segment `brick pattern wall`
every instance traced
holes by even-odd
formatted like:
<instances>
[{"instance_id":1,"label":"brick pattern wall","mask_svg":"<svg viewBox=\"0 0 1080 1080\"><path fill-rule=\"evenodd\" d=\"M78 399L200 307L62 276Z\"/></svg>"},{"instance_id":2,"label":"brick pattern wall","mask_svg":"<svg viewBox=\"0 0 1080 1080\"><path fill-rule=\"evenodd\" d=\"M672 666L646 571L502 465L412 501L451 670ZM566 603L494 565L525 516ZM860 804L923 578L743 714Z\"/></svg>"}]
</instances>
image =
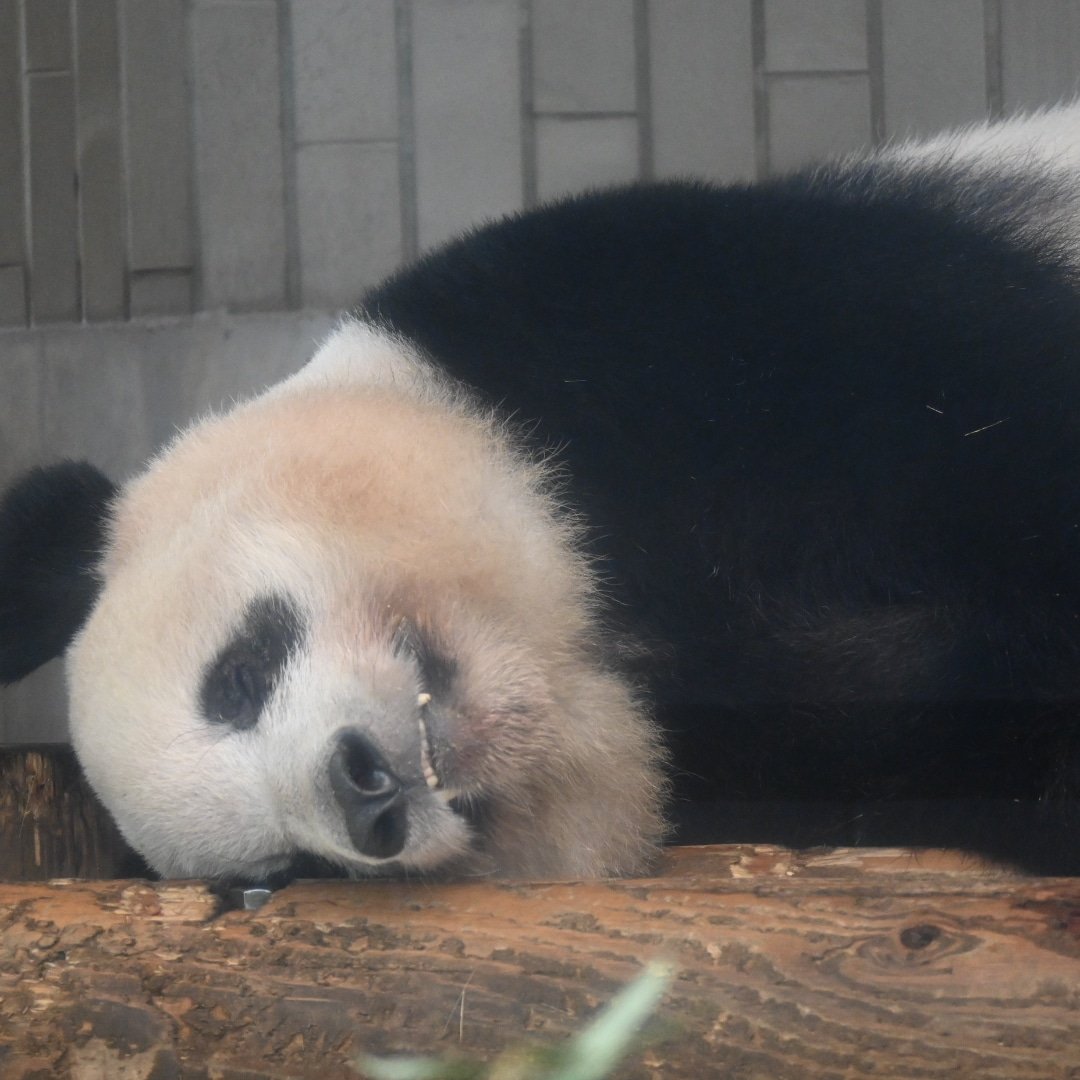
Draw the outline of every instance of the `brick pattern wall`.
<instances>
[{"instance_id":1,"label":"brick pattern wall","mask_svg":"<svg viewBox=\"0 0 1080 1080\"><path fill-rule=\"evenodd\" d=\"M1072 95L1080 77L1080 2L1066 0L0 0L0 326L106 320L224 308L235 311L340 307L401 262L478 220L591 184L689 173L723 179L759 176L839 151Z\"/></svg>"}]
</instances>

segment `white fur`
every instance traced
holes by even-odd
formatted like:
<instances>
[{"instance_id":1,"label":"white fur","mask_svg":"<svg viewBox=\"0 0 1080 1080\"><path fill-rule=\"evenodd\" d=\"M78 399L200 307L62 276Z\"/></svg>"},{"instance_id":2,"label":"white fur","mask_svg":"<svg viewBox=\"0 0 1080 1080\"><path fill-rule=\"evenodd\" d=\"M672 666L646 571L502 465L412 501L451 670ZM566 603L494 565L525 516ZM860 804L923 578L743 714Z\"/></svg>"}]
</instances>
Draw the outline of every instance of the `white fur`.
<instances>
[{"instance_id":1,"label":"white fur","mask_svg":"<svg viewBox=\"0 0 1080 1080\"><path fill-rule=\"evenodd\" d=\"M1080 173L1080 100L1060 107L1019 115L997 122L985 121L952 131L947 131L929 139L906 141L895 146L888 152L910 161L945 163L955 160L973 162L996 172L1012 170L1030 170L1034 165L1074 174Z\"/></svg>"},{"instance_id":2,"label":"white fur","mask_svg":"<svg viewBox=\"0 0 1080 1080\"><path fill-rule=\"evenodd\" d=\"M402 391L421 396L428 396L443 383L431 366L423 362L408 342L375 325L352 318L343 318L309 362L296 373L268 391L269 395L289 394L305 388L340 389L365 385L392 386Z\"/></svg>"},{"instance_id":3,"label":"white fur","mask_svg":"<svg viewBox=\"0 0 1080 1080\"><path fill-rule=\"evenodd\" d=\"M1068 247L1064 254L1080 267L1080 187L1075 180L1080 173L1080 99L1070 104L996 122L983 122L941 134L928 140L903 142L885 148L870 159L896 166L901 176L928 173L953 178L950 210L960 216L971 216L1022 242L1039 244L1044 237L1052 237L1056 249L1064 239ZM1009 181L1016 181L1011 197L1008 188Z\"/></svg>"}]
</instances>

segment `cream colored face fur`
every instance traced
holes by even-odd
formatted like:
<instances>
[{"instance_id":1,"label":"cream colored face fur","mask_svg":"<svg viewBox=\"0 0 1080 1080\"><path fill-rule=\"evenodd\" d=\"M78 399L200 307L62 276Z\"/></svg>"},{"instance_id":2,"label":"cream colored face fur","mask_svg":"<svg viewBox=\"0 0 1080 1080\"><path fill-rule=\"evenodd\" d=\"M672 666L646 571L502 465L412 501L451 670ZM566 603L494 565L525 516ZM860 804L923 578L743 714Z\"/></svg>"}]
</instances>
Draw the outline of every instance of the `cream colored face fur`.
<instances>
[{"instance_id":1,"label":"cream colored face fur","mask_svg":"<svg viewBox=\"0 0 1080 1080\"><path fill-rule=\"evenodd\" d=\"M601 666L595 653L591 578L548 494L544 472L511 448L502 431L400 343L361 323L346 323L300 373L245 405L195 425L123 491L112 522L100 600L69 655L73 735L88 776L132 844L165 876L261 876L285 866L296 851L321 855L352 873L382 872L388 865L356 852L326 776L335 739L344 728L360 731L383 751L407 789L408 839L389 869L440 868L513 875L590 875L638 870L661 833L655 734L629 689ZM245 731L209 722L200 709L199 686L208 666L255 602L269 597L289 604L302 629L257 724ZM399 643L401 625L416 627L453 665L453 683L431 697L419 659ZM433 755L438 788L424 775L424 754ZM482 827L474 825L468 807L483 806Z\"/></svg>"}]
</instances>

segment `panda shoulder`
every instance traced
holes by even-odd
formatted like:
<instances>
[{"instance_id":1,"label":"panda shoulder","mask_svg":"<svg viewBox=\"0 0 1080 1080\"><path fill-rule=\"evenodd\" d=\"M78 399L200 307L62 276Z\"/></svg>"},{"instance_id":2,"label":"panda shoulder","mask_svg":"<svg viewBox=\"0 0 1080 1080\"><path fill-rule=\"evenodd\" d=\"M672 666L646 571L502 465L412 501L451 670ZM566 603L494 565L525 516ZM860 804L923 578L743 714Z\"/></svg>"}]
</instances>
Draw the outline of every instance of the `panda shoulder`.
<instances>
[{"instance_id":1,"label":"panda shoulder","mask_svg":"<svg viewBox=\"0 0 1080 1080\"><path fill-rule=\"evenodd\" d=\"M1080 172L1080 98L1070 103L1017 115L1003 120L980 122L948 131L929 139L914 139L893 144L882 151L882 157L897 162L930 165L950 165L965 164L1000 171L1040 172L1044 170Z\"/></svg>"},{"instance_id":2,"label":"panda shoulder","mask_svg":"<svg viewBox=\"0 0 1080 1080\"><path fill-rule=\"evenodd\" d=\"M345 391L363 388L387 388L409 396L427 399L450 399L454 395L444 376L424 358L410 341L377 323L353 316L344 317L322 342L310 360L295 374L272 387L263 395L265 399L311 390Z\"/></svg>"}]
</instances>

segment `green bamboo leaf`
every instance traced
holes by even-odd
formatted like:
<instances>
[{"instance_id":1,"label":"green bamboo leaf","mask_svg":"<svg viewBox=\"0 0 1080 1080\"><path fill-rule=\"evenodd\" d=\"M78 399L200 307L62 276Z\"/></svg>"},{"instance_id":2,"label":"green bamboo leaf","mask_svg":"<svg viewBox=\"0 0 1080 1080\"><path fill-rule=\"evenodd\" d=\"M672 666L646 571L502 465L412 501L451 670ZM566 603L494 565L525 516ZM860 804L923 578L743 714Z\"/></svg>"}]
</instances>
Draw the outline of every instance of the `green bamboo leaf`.
<instances>
[{"instance_id":1,"label":"green bamboo leaf","mask_svg":"<svg viewBox=\"0 0 1080 1080\"><path fill-rule=\"evenodd\" d=\"M651 1015L667 987L672 975L670 965L652 961L639 977L620 992L586 1029L572 1039L566 1046L561 1066L548 1074L543 1080L601 1080L611 1072L626 1053L639 1026Z\"/></svg>"},{"instance_id":2,"label":"green bamboo leaf","mask_svg":"<svg viewBox=\"0 0 1080 1080\"><path fill-rule=\"evenodd\" d=\"M363 1054L355 1064L369 1080L476 1080L481 1074L479 1065L470 1062L450 1061L431 1057L409 1056L379 1057Z\"/></svg>"},{"instance_id":3,"label":"green bamboo leaf","mask_svg":"<svg viewBox=\"0 0 1080 1080\"><path fill-rule=\"evenodd\" d=\"M478 1062L466 1060L449 1060L431 1057L379 1057L364 1055L355 1064L369 1080L483 1080L578 1080L604 1080L630 1048L638 1028L654 1010L672 977L673 971L667 963L653 962L646 966L642 974L614 997L585 1030L558 1048L543 1050L525 1047L512 1048L502 1054L488 1068Z\"/></svg>"}]
</instances>

